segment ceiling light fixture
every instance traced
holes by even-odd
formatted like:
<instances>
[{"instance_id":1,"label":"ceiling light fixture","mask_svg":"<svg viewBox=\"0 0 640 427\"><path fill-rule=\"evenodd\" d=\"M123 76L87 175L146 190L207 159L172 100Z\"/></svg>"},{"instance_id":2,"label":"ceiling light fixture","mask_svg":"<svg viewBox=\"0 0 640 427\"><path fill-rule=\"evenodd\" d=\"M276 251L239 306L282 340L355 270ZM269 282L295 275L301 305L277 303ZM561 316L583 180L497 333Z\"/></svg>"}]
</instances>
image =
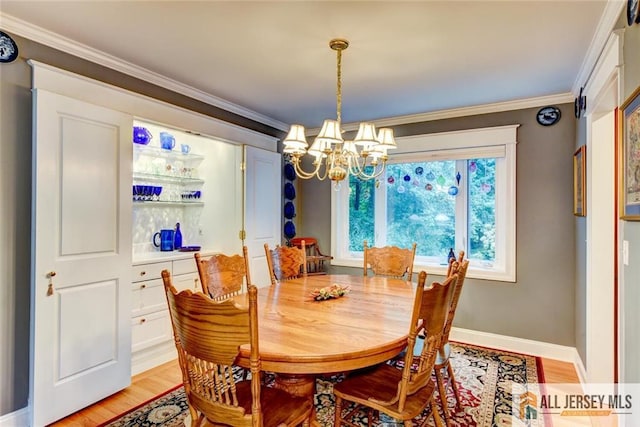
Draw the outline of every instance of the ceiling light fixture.
<instances>
[{"instance_id":1,"label":"ceiling light fixture","mask_svg":"<svg viewBox=\"0 0 640 427\"><path fill-rule=\"evenodd\" d=\"M306 140L304 126L296 124L292 125L288 134L283 143L284 147L283 151L294 165L296 175L304 179L316 178L323 180L328 177L336 186L350 174L362 180L374 179L383 173L388 158L386 150L397 148L391 128L381 128L376 135L375 124L368 122L360 123L358 133L353 141L345 141L342 136L341 121L342 92L341 71L341 63L342 53L349 45L348 41L343 39L332 39L329 44L330 48L337 52L337 120L326 119L319 133L310 148ZM301 160L305 153L315 157L313 164L314 170L308 173L302 169Z\"/></svg>"}]
</instances>

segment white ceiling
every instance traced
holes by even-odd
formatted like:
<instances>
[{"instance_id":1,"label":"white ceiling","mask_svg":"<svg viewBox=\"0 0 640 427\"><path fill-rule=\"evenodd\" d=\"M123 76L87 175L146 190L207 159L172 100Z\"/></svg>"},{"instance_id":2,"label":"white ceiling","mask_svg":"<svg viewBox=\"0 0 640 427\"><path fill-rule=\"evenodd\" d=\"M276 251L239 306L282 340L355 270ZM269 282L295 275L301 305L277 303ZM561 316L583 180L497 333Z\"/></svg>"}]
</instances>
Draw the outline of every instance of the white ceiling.
<instances>
[{"instance_id":1,"label":"white ceiling","mask_svg":"<svg viewBox=\"0 0 640 427\"><path fill-rule=\"evenodd\" d=\"M626 0L536 1L451 1L376 2L176 1L55 1L1 0L0 5L0 30L30 37L54 46L71 46L70 40L85 45L82 50L105 64L121 64L139 72L152 71L149 80L167 78L201 91L202 96L212 95L245 108L237 110L277 124L301 123L313 128L336 115L336 53L327 47L330 39L340 37L348 39L351 45L343 54L343 101L342 118L345 123L394 117L556 95L573 96L589 75L584 73L591 67L614 24Z\"/></svg>"}]
</instances>

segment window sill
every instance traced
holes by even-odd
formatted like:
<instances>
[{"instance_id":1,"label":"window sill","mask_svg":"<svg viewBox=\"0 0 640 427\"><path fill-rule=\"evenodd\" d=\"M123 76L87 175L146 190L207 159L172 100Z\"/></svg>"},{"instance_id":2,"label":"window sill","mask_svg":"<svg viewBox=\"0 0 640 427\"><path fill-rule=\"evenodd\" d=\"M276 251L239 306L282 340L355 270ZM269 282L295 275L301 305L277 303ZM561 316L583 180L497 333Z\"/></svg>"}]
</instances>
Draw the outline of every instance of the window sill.
<instances>
[{"instance_id":1,"label":"window sill","mask_svg":"<svg viewBox=\"0 0 640 427\"><path fill-rule=\"evenodd\" d=\"M501 282L507 282L516 283L515 274L509 274L508 272L483 269L470 265L467 274L467 278L487 280ZM447 265L422 264L416 263L413 269L414 274L424 270L430 275L444 276L447 271ZM363 264L363 259L338 259L334 258L331 262L331 266L337 266L358 268L362 268Z\"/></svg>"}]
</instances>

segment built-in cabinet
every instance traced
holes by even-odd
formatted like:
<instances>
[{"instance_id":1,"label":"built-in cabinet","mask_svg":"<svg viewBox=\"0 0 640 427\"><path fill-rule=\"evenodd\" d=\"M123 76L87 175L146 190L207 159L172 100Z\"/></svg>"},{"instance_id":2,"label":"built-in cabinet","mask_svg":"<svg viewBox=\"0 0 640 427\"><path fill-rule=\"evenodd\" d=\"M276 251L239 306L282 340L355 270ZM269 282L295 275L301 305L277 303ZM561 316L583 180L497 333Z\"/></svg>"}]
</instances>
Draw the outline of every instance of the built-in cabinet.
<instances>
[{"instance_id":1,"label":"built-in cabinet","mask_svg":"<svg viewBox=\"0 0 640 427\"><path fill-rule=\"evenodd\" d=\"M200 246L203 253L241 253L243 243L256 242L280 243L280 156L276 151L276 139L79 76L32 60L34 96L33 187L33 248L31 292L30 416L31 425L46 425L128 386L131 375L176 357L160 272L165 269L171 272L175 287L200 289L193 252L161 251L153 245L153 235L160 230L181 225L184 246ZM146 125L155 137L146 147L133 143L133 126ZM159 143L159 131L172 132L176 141L174 150L163 150ZM260 160L246 167L244 152L264 153ZM162 187L160 194L140 193L136 185ZM182 153L182 145L189 145L188 153ZM265 285L269 282L258 278L257 283Z\"/></svg>"},{"instance_id":2,"label":"built-in cabinet","mask_svg":"<svg viewBox=\"0 0 640 427\"><path fill-rule=\"evenodd\" d=\"M151 139L145 144L132 142L132 294L131 331L132 375L176 358L176 353L161 275L162 270L170 271L173 285L179 290L188 289L201 290L193 250L162 251L157 245L160 240L153 235L164 229L174 230L179 222L183 247L191 249L199 247L202 254L211 254L216 252L241 253L242 207L243 190L241 177L242 146L191 133L172 127L136 118L133 124L135 128L144 128ZM160 133L172 136L175 142L171 148L162 148Z\"/></svg>"},{"instance_id":3,"label":"built-in cabinet","mask_svg":"<svg viewBox=\"0 0 640 427\"><path fill-rule=\"evenodd\" d=\"M134 260L160 251L153 243L153 235L163 229L175 229L180 222L183 246L199 246L205 251L232 253L241 253L242 244L241 233L243 222L242 146L213 138L195 134L166 125L140 119L135 119L133 126L146 128L151 136L150 143L143 145L131 142L133 157L132 175L133 181L131 194L133 207L132 235ZM161 148L160 133L171 134L176 141L172 150Z\"/></svg>"},{"instance_id":4,"label":"built-in cabinet","mask_svg":"<svg viewBox=\"0 0 640 427\"><path fill-rule=\"evenodd\" d=\"M177 357L174 342L161 273L165 269L171 273L173 285L179 290L189 289L193 291L202 290L193 254L189 253L177 253L172 255L150 254L147 259L135 262L132 267L131 308L132 376L159 364L169 361ZM209 255L206 251L203 255Z\"/></svg>"}]
</instances>

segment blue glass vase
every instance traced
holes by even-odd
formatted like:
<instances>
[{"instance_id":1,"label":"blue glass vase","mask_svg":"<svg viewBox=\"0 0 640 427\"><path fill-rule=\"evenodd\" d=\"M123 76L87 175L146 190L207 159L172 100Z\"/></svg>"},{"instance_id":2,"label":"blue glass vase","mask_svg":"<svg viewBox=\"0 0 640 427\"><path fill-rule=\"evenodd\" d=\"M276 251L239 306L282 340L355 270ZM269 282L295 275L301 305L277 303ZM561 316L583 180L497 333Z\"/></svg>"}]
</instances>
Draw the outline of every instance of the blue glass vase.
<instances>
[{"instance_id":1,"label":"blue glass vase","mask_svg":"<svg viewBox=\"0 0 640 427\"><path fill-rule=\"evenodd\" d=\"M180 223L176 223L176 227L174 237L174 250L179 250L182 246L182 236L180 228Z\"/></svg>"}]
</instances>

